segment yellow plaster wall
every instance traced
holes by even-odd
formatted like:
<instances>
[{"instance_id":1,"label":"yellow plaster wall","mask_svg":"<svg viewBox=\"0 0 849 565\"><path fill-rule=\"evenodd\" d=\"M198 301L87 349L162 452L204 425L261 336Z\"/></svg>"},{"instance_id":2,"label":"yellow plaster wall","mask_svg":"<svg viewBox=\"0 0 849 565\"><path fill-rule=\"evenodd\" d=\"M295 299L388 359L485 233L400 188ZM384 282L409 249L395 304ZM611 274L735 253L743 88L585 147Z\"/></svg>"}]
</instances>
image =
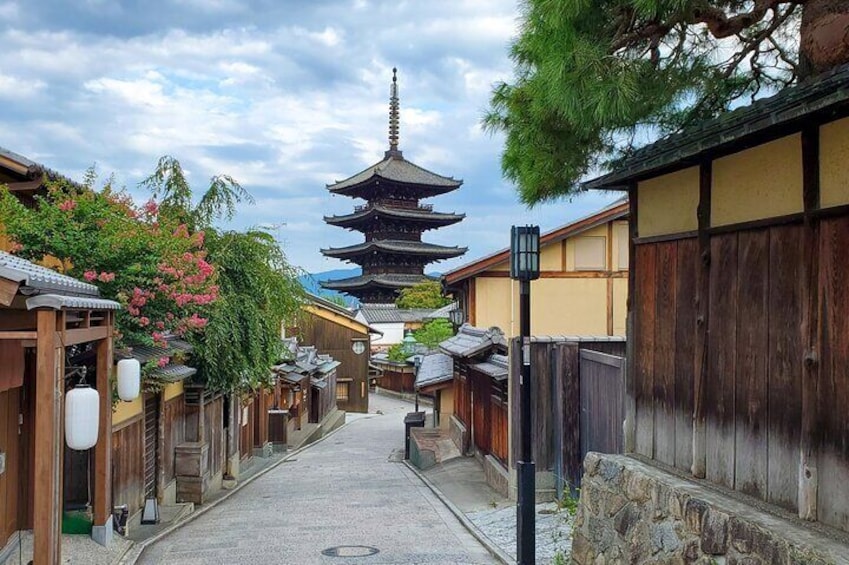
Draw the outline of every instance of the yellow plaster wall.
<instances>
[{"instance_id":1,"label":"yellow plaster wall","mask_svg":"<svg viewBox=\"0 0 849 565\"><path fill-rule=\"evenodd\" d=\"M719 226L797 213L803 211L802 187L801 135L794 134L713 161L711 216L712 225ZM640 206L639 215L642 220L643 210Z\"/></svg>"},{"instance_id":2,"label":"yellow plaster wall","mask_svg":"<svg viewBox=\"0 0 849 565\"><path fill-rule=\"evenodd\" d=\"M440 391L440 420L439 427L444 430L448 430L451 416L454 414L454 391L452 386L448 388L445 388Z\"/></svg>"},{"instance_id":3,"label":"yellow plaster wall","mask_svg":"<svg viewBox=\"0 0 849 565\"><path fill-rule=\"evenodd\" d=\"M489 278L485 277L475 277L474 281L475 287L475 326L485 328L496 326L507 332L511 326L511 320L519 320L511 314L511 305L517 313L518 305L518 298L511 303L511 289L514 285L512 280L506 277ZM518 287L516 287L516 297L518 297Z\"/></svg>"},{"instance_id":4,"label":"yellow plaster wall","mask_svg":"<svg viewBox=\"0 0 849 565\"><path fill-rule=\"evenodd\" d=\"M629 246L628 246L630 234L628 221L620 221L614 223L613 230L613 237L612 264L609 269L616 271L628 270L628 264L629 260L628 253Z\"/></svg>"},{"instance_id":5,"label":"yellow plaster wall","mask_svg":"<svg viewBox=\"0 0 849 565\"><path fill-rule=\"evenodd\" d=\"M509 271L510 267L508 259L490 268L489 270L498 271Z\"/></svg>"},{"instance_id":6,"label":"yellow plaster wall","mask_svg":"<svg viewBox=\"0 0 849 565\"><path fill-rule=\"evenodd\" d=\"M141 395L134 400L129 402L119 401L115 409L112 413L112 425L114 426L142 414L143 410L143 401Z\"/></svg>"},{"instance_id":7,"label":"yellow plaster wall","mask_svg":"<svg viewBox=\"0 0 849 565\"><path fill-rule=\"evenodd\" d=\"M568 279L546 278L533 281L531 287L531 332L535 335L556 335L569 334L592 335L607 335L607 280L598 278L572 278ZM514 330L511 335L518 334L518 325Z\"/></svg>"},{"instance_id":8,"label":"yellow plaster wall","mask_svg":"<svg viewBox=\"0 0 849 565\"><path fill-rule=\"evenodd\" d=\"M626 336L626 331L627 306L628 290L628 279L613 279L613 334L619 336Z\"/></svg>"},{"instance_id":9,"label":"yellow plaster wall","mask_svg":"<svg viewBox=\"0 0 849 565\"><path fill-rule=\"evenodd\" d=\"M849 118L845 118L820 126L820 206L824 208L845 204L849 204L849 152Z\"/></svg>"},{"instance_id":10,"label":"yellow plaster wall","mask_svg":"<svg viewBox=\"0 0 849 565\"><path fill-rule=\"evenodd\" d=\"M564 247L566 256L566 271L575 271L575 239L579 237L602 237L607 238L608 234L608 223L604 224L583 232L578 235L566 239Z\"/></svg>"},{"instance_id":11,"label":"yellow plaster wall","mask_svg":"<svg viewBox=\"0 0 849 565\"><path fill-rule=\"evenodd\" d=\"M540 253L540 269L543 271L561 271L563 267L563 262L562 257L563 251L562 242L557 242L541 246Z\"/></svg>"},{"instance_id":12,"label":"yellow plaster wall","mask_svg":"<svg viewBox=\"0 0 849 565\"><path fill-rule=\"evenodd\" d=\"M166 402L184 394L184 388L183 381L179 381L174 383L170 383L164 388L163 393L163 397Z\"/></svg>"},{"instance_id":13,"label":"yellow plaster wall","mask_svg":"<svg viewBox=\"0 0 849 565\"><path fill-rule=\"evenodd\" d=\"M680 233L698 229L697 210L699 199L699 167L691 167L685 169L643 181L638 184L638 236L644 237Z\"/></svg>"}]
</instances>

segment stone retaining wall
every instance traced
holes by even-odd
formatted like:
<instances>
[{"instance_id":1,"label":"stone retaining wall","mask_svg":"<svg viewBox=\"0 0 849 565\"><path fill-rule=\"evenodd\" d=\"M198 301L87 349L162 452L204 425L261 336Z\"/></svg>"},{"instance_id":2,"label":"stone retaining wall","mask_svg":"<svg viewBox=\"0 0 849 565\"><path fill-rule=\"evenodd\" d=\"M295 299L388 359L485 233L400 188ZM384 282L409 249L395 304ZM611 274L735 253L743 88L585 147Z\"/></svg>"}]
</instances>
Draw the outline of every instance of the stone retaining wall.
<instances>
[{"instance_id":1,"label":"stone retaining wall","mask_svg":"<svg viewBox=\"0 0 849 565\"><path fill-rule=\"evenodd\" d=\"M600 565L616 563L641 564L685 564L772 565L849 563L849 545L845 545L838 534L828 535L781 511L767 512L749 504L743 499L677 476L627 456L591 453L585 458L579 508L574 527L572 561L579 565Z\"/></svg>"}]
</instances>

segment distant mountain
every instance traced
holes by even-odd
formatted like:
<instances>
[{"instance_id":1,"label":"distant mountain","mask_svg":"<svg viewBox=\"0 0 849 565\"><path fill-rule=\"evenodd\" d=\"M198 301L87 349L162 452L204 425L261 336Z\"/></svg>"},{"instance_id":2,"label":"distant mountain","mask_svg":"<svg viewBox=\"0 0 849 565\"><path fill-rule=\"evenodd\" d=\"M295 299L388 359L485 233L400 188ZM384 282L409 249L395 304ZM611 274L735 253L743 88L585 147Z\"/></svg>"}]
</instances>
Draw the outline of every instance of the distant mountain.
<instances>
[{"instance_id":1,"label":"distant mountain","mask_svg":"<svg viewBox=\"0 0 849 565\"><path fill-rule=\"evenodd\" d=\"M355 306L358 301L354 298L334 291L323 289L319 283L323 281L337 280L361 275L361 269L357 268L349 269L338 269L314 273L309 273L299 277L299 281L304 288L309 292L316 295L325 297L334 295L343 297L348 302L349 306Z\"/></svg>"},{"instance_id":2,"label":"distant mountain","mask_svg":"<svg viewBox=\"0 0 849 565\"><path fill-rule=\"evenodd\" d=\"M349 306L356 306L358 303L357 299L334 291L323 289L319 283L323 281L337 280L361 275L361 269L357 268L351 268L349 269L337 269L314 273L309 273L299 277L299 281L304 288L309 292L316 295L325 297L333 295L341 296L348 302ZM427 274L432 277L439 278L442 273L432 272Z\"/></svg>"}]
</instances>

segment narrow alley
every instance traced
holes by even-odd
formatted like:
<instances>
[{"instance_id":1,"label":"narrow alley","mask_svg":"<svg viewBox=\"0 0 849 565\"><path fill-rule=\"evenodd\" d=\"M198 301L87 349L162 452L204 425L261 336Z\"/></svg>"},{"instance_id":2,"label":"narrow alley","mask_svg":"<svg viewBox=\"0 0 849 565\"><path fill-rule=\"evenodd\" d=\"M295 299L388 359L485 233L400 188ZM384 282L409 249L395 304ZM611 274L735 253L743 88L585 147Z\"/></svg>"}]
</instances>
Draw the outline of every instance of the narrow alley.
<instances>
[{"instance_id":1,"label":"narrow alley","mask_svg":"<svg viewBox=\"0 0 849 565\"><path fill-rule=\"evenodd\" d=\"M436 497L403 463L403 418L410 404L374 395L370 415L348 415L349 422L343 429L305 450L247 486L233 497L146 549L138 562L144 564L261 564L356 563L381 564L416 563L468 563L481 564L497 562Z\"/></svg>"}]
</instances>

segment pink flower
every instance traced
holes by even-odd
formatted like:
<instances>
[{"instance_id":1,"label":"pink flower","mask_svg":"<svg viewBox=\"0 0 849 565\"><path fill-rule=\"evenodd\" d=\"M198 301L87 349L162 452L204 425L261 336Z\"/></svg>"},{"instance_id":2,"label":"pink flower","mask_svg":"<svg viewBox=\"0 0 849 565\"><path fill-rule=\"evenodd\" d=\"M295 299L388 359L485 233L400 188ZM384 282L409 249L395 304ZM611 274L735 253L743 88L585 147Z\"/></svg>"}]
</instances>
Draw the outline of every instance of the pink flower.
<instances>
[{"instance_id":1,"label":"pink flower","mask_svg":"<svg viewBox=\"0 0 849 565\"><path fill-rule=\"evenodd\" d=\"M9 247L8 252L12 254L16 253L22 250L24 246L21 244L17 242L13 242L9 244Z\"/></svg>"},{"instance_id":2,"label":"pink flower","mask_svg":"<svg viewBox=\"0 0 849 565\"><path fill-rule=\"evenodd\" d=\"M143 316L139 318L139 322L140 326L144 327L149 325L151 320L147 317Z\"/></svg>"},{"instance_id":3,"label":"pink flower","mask_svg":"<svg viewBox=\"0 0 849 565\"><path fill-rule=\"evenodd\" d=\"M90 282L93 281L98 278L98 274L94 271L89 270L85 272L83 276L86 280Z\"/></svg>"},{"instance_id":4,"label":"pink flower","mask_svg":"<svg viewBox=\"0 0 849 565\"><path fill-rule=\"evenodd\" d=\"M165 323L161 321L159 321L155 323L155 326L157 329L164 330L165 326Z\"/></svg>"},{"instance_id":5,"label":"pink flower","mask_svg":"<svg viewBox=\"0 0 849 565\"><path fill-rule=\"evenodd\" d=\"M144 204L143 208L146 214L153 216L157 214L159 210L158 204L152 199Z\"/></svg>"},{"instance_id":6,"label":"pink flower","mask_svg":"<svg viewBox=\"0 0 849 565\"><path fill-rule=\"evenodd\" d=\"M113 273L102 272L96 277L102 282L110 282L114 280L116 275Z\"/></svg>"},{"instance_id":7,"label":"pink flower","mask_svg":"<svg viewBox=\"0 0 849 565\"><path fill-rule=\"evenodd\" d=\"M157 362L157 366L161 368L166 366L170 361L170 357L160 357Z\"/></svg>"},{"instance_id":8,"label":"pink flower","mask_svg":"<svg viewBox=\"0 0 849 565\"><path fill-rule=\"evenodd\" d=\"M67 212L70 211L77 207L77 202L69 199L64 201L58 205L59 210Z\"/></svg>"}]
</instances>

